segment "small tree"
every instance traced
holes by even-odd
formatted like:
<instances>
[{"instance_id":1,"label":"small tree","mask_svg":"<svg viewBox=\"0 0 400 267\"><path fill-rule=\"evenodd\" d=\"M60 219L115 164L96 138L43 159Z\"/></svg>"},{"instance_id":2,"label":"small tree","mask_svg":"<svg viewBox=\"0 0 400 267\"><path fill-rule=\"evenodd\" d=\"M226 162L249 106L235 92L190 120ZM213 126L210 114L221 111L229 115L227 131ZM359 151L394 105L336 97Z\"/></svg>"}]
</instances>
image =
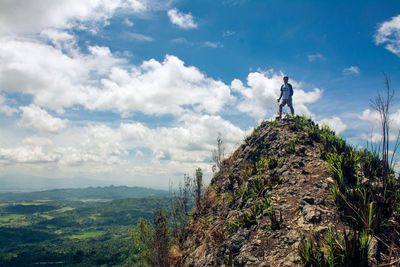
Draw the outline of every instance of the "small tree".
<instances>
[{"instance_id":1,"label":"small tree","mask_svg":"<svg viewBox=\"0 0 400 267\"><path fill-rule=\"evenodd\" d=\"M393 104L394 94L394 90L390 89L388 76L384 73L385 84L386 88L383 97L379 92L378 95L373 102L371 99L371 107L375 109L379 114L380 118L382 138L381 143L376 151L380 154L382 165L382 172L381 177L383 186L380 194L383 200L377 201L378 210L376 213L380 216L379 208L383 209L382 206L389 210L390 214L395 207L398 200L397 193L399 189L398 183L399 181L395 179L394 170L395 158L397 150L400 144L400 129L398 130L397 137L391 147L390 138L391 122L390 117L391 113L390 110ZM377 259L380 260L380 252L383 248L383 242L378 238L377 247ZM393 239L395 234L398 231L393 231ZM390 250L390 255L392 252L393 246ZM395 227L399 227L397 223Z\"/></svg>"},{"instance_id":2,"label":"small tree","mask_svg":"<svg viewBox=\"0 0 400 267\"><path fill-rule=\"evenodd\" d=\"M168 227L168 217L163 209L156 209L154 216L154 225L148 220L141 218L139 218L136 228L130 231L131 238L133 239L134 247L137 252L138 266L158 266L165 267L169 266L169 250L171 243Z\"/></svg>"},{"instance_id":3,"label":"small tree","mask_svg":"<svg viewBox=\"0 0 400 267\"><path fill-rule=\"evenodd\" d=\"M154 255L152 247L153 241L154 232L154 228L150 221L139 217L139 220L134 230L130 230L130 234L133 241L134 247L137 253L137 258L139 262L139 265L143 264L144 265L152 265Z\"/></svg>"},{"instance_id":4,"label":"small tree","mask_svg":"<svg viewBox=\"0 0 400 267\"><path fill-rule=\"evenodd\" d=\"M224 160L225 154L225 150L223 142L221 135L221 133L218 133L217 140L217 148L212 151L212 159L214 162L215 163L212 168L213 172L219 171L221 169L223 158Z\"/></svg>"},{"instance_id":5,"label":"small tree","mask_svg":"<svg viewBox=\"0 0 400 267\"><path fill-rule=\"evenodd\" d=\"M392 148L392 153L390 150L390 128L391 124L390 117L391 114L390 109L393 103L394 94L394 90L391 90L390 88L388 76L384 73L385 84L386 86L385 91L385 95L383 96L379 93L374 101L371 100L371 107L375 109L379 113L380 117L381 128L382 134L382 139L380 147L380 154L382 159L383 167L382 179L385 187L390 174L394 167L394 161L397 150L399 146L400 136L400 130L399 130L393 147ZM390 152L392 154L390 157Z\"/></svg>"},{"instance_id":6,"label":"small tree","mask_svg":"<svg viewBox=\"0 0 400 267\"><path fill-rule=\"evenodd\" d=\"M189 203L192 193L192 179L189 175L185 174L184 177L183 186L182 183L179 187L179 195L175 196L172 205L172 228L173 226L172 233L174 238L178 244L182 243L186 236L186 232L185 230L189 215Z\"/></svg>"},{"instance_id":7,"label":"small tree","mask_svg":"<svg viewBox=\"0 0 400 267\"><path fill-rule=\"evenodd\" d=\"M199 211L201 207L201 203L202 189L203 184L202 180L203 174L201 168L197 168L195 174L195 180L194 187L195 185L194 192L195 200L197 211Z\"/></svg>"},{"instance_id":8,"label":"small tree","mask_svg":"<svg viewBox=\"0 0 400 267\"><path fill-rule=\"evenodd\" d=\"M169 258L170 238L168 228L168 217L163 209L157 209L154 216L154 235L153 239L152 246L154 253L153 261L152 266L169 267Z\"/></svg>"}]
</instances>

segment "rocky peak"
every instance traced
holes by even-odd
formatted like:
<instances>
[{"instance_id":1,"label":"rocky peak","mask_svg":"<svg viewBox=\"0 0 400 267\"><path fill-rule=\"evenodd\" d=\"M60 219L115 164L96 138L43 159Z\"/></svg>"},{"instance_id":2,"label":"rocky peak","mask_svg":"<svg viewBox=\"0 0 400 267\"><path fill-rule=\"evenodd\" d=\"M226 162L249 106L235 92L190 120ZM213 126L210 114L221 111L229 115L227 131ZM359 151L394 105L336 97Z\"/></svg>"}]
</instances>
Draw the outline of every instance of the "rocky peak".
<instances>
[{"instance_id":1,"label":"rocky peak","mask_svg":"<svg viewBox=\"0 0 400 267\"><path fill-rule=\"evenodd\" d=\"M186 266L293 266L300 263L297 251L302 236L307 235L312 228L314 232L324 231L328 225L342 226L340 217L330 198L329 187L334 181L328 172L328 164L321 159L319 144L308 132L298 127L293 119L277 121L263 121L229 158L225 159L220 171L214 176L203 197L201 209L194 212L192 221L188 229L188 237L184 245L184 261Z\"/></svg>"}]
</instances>

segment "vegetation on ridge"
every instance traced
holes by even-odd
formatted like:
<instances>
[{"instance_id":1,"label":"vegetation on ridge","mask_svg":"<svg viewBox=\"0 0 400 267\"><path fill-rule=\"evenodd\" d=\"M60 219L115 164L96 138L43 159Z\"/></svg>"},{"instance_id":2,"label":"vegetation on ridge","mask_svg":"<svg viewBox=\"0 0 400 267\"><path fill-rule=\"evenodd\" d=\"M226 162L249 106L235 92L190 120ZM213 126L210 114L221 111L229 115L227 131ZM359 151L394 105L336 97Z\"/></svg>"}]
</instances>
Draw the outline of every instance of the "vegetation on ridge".
<instances>
[{"instance_id":1,"label":"vegetation on ridge","mask_svg":"<svg viewBox=\"0 0 400 267\"><path fill-rule=\"evenodd\" d=\"M311 234L308 238L304 239L299 249L299 254L305 266L369 266L370 261L391 263L396 247L397 257L399 257L399 233L395 231L398 227L400 208L399 202L400 194L399 178L396 179L393 169L393 158L399 143L399 138L395 141L392 159L389 158L389 108L393 94L390 94L389 85L386 78L387 91L386 100L379 95L372 104L380 114L383 134L382 145L374 148L370 151L366 149L358 150L348 145L332 131L325 127L320 128L301 117L296 117L293 126L305 129L316 140L320 141L321 157L329 163L329 170L335 182L331 188L331 192L334 202L343 215L343 220L349 224L342 234L332 228L323 236L316 236ZM372 240L376 240L376 248L372 256L371 252Z\"/></svg>"}]
</instances>

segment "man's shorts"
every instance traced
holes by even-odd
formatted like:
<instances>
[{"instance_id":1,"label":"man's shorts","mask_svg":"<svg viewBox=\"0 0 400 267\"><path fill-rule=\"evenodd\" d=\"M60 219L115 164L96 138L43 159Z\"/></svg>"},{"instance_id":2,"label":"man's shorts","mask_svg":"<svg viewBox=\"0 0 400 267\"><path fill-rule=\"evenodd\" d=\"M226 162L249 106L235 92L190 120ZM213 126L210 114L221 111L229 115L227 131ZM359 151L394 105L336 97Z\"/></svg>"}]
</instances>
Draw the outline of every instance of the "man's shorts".
<instances>
[{"instance_id":1,"label":"man's shorts","mask_svg":"<svg viewBox=\"0 0 400 267\"><path fill-rule=\"evenodd\" d=\"M291 98L289 99L283 99L282 104L281 103L282 107L286 105L286 103L289 107L293 107L292 104L292 99Z\"/></svg>"}]
</instances>

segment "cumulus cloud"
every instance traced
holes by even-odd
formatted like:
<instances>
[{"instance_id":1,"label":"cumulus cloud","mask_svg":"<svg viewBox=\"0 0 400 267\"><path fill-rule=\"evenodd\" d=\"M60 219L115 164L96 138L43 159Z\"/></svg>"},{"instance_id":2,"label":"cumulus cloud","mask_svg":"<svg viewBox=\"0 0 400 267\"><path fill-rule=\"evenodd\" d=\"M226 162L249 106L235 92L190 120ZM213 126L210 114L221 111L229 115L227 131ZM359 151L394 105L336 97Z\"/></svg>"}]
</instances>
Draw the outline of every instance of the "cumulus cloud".
<instances>
[{"instance_id":1,"label":"cumulus cloud","mask_svg":"<svg viewBox=\"0 0 400 267\"><path fill-rule=\"evenodd\" d=\"M51 140L47 138L34 137L30 137L23 140L19 146L7 149L8 148L0 148L0 161L6 161L8 164L13 163L42 163L55 162L60 159L61 155L57 150Z\"/></svg>"},{"instance_id":2,"label":"cumulus cloud","mask_svg":"<svg viewBox=\"0 0 400 267\"><path fill-rule=\"evenodd\" d=\"M346 75L350 75L353 74L358 75L360 72L359 67L355 66L350 66L350 67L343 69L343 73Z\"/></svg>"},{"instance_id":3,"label":"cumulus cloud","mask_svg":"<svg viewBox=\"0 0 400 267\"><path fill-rule=\"evenodd\" d=\"M311 62L319 60L323 60L326 58L320 53L315 53L317 54L312 54L307 56L308 60Z\"/></svg>"},{"instance_id":4,"label":"cumulus cloud","mask_svg":"<svg viewBox=\"0 0 400 267\"><path fill-rule=\"evenodd\" d=\"M40 32L40 36L46 41L53 45L57 49L63 51L67 53L74 53L74 52L77 48L77 46L76 37L72 34L68 32L63 30L51 29L47 29Z\"/></svg>"},{"instance_id":5,"label":"cumulus cloud","mask_svg":"<svg viewBox=\"0 0 400 267\"><path fill-rule=\"evenodd\" d=\"M141 0L109 0L91 1L71 0L67 1L57 0L38 0L34 1L14 0L6 0L0 2L0 34L11 33L35 33L47 28L68 29L75 27L83 29L89 29L95 32L97 24L104 25L108 23L108 19L113 16L116 12L121 11L128 13L143 12L147 6L147 1Z\"/></svg>"},{"instance_id":6,"label":"cumulus cloud","mask_svg":"<svg viewBox=\"0 0 400 267\"><path fill-rule=\"evenodd\" d=\"M167 55L162 63L153 59L145 62L140 66L136 67L129 71L121 68L114 68L108 78L102 80L103 85L103 89L95 100L88 107L92 109L108 109L115 110L122 113L129 112L140 111L147 114L172 114L177 115L188 109L193 109L199 112L205 112L213 114L221 111L226 103L228 103L234 99L230 92L229 87L222 82L207 77L196 68L192 66L185 66L183 61L174 56Z\"/></svg>"},{"instance_id":7,"label":"cumulus cloud","mask_svg":"<svg viewBox=\"0 0 400 267\"><path fill-rule=\"evenodd\" d=\"M190 29L197 28L197 24L195 23L192 15L190 14L192 13L184 14L175 8L174 9L170 9L167 13L169 17L171 22L181 28L186 29Z\"/></svg>"},{"instance_id":8,"label":"cumulus cloud","mask_svg":"<svg viewBox=\"0 0 400 267\"><path fill-rule=\"evenodd\" d=\"M379 112L375 110L366 109L363 112L359 117L362 120L367 121L372 124L373 130L372 134L368 135L364 134L361 135L361 138L367 140L374 142L380 142L382 139L382 135L379 131L381 130L381 120ZM396 140L398 132L400 129L400 109L396 110L398 111L392 112L391 113L389 119L389 123L390 130L389 137L390 141L392 141Z\"/></svg>"},{"instance_id":9,"label":"cumulus cloud","mask_svg":"<svg viewBox=\"0 0 400 267\"><path fill-rule=\"evenodd\" d=\"M215 147L218 133L222 134L228 153L242 140L246 132L220 116L208 115L201 115L194 113L188 113L179 117L177 126L151 128L140 122L124 122L115 128L99 123L85 126L81 128L77 127L70 127L59 134L57 138L46 138L35 136L24 139L20 144L10 148L0 148L0 160L8 164L17 163L53 163L59 166L79 166L83 168L94 163L115 166L115 170L128 162L124 159L129 156L129 151L133 151L131 157L144 157L143 148L151 151L152 155L148 162L150 164L162 162L175 165L182 163L194 170L197 165L205 165L210 164L211 152ZM155 174L158 170L153 170L149 172Z\"/></svg>"},{"instance_id":10,"label":"cumulus cloud","mask_svg":"<svg viewBox=\"0 0 400 267\"><path fill-rule=\"evenodd\" d=\"M330 118L325 118L320 121L321 124L325 124L327 125L338 134L341 134L347 127L347 126L339 117L335 116L334 116Z\"/></svg>"},{"instance_id":11,"label":"cumulus cloud","mask_svg":"<svg viewBox=\"0 0 400 267\"><path fill-rule=\"evenodd\" d=\"M381 125L381 120L379 112L375 110L366 109L363 112L359 117L360 119L368 121L372 123L375 127ZM396 109L398 110L392 111L390 112L389 116L390 122L390 126L395 129L400 129L400 109Z\"/></svg>"},{"instance_id":12,"label":"cumulus cloud","mask_svg":"<svg viewBox=\"0 0 400 267\"><path fill-rule=\"evenodd\" d=\"M379 126L380 124L380 115L378 111L374 110L367 109L363 111L363 112L359 117L360 119L365 120L370 122L375 126Z\"/></svg>"},{"instance_id":13,"label":"cumulus cloud","mask_svg":"<svg viewBox=\"0 0 400 267\"><path fill-rule=\"evenodd\" d=\"M21 40L5 38L0 40L0 55L3 59L0 75L0 83L4 91L11 93L20 93L32 95L34 104L62 113L64 109L78 104L90 110L110 110L124 114L128 114L139 111L148 114L179 114L189 107L200 112L207 112L213 114L222 110L224 105L233 100L229 87L222 82L208 77L193 66L185 66L184 62L175 56L167 55L162 63L152 59L144 62L139 66L128 65L125 60L114 56L107 47L93 46L88 47L88 54L84 54L75 49L67 53L53 46L26 39Z\"/></svg>"},{"instance_id":14,"label":"cumulus cloud","mask_svg":"<svg viewBox=\"0 0 400 267\"><path fill-rule=\"evenodd\" d=\"M399 15L395 16L388 20L380 24L378 29L375 35L375 41L376 45L385 45L385 48L398 56L400 56L400 13Z\"/></svg>"},{"instance_id":15,"label":"cumulus cloud","mask_svg":"<svg viewBox=\"0 0 400 267\"><path fill-rule=\"evenodd\" d=\"M126 61L115 57L110 52L109 48L96 46L88 46L88 54L82 54L77 50L65 52L51 45L40 43L34 40L14 38L0 38L0 58L2 58L2 63L0 67L0 82L2 90L11 93L20 93L33 96L33 100L36 105L62 112L65 107L70 107L76 104L83 104L89 100L95 94L98 81L101 77L110 72L111 68Z\"/></svg>"},{"instance_id":16,"label":"cumulus cloud","mask_svg":"<svg viewBox=\"0 0 400 267\"><path fill-rule=\"evenodd\" d=\"M210 158L212 149L214 149L218 133L221 133L229 151L243 138L246 132L234 125L230 122L223 119L219 116L203 115L189 113L180 117L178 125L174 127L162 127L154 129L150 129L141 123L124 123L120 125L122 139L134 145L146 145L153 153L156 160L164 160L180 162L203 162Z\"/></svg>"},{"instance_id":17,"label":"cumulus cloud","mask_svg":"<svg viewBox=\"0 0 400 267\"><path fill-rule=\"evenodd\" d=\"M53 163L59 166L72 166L76 165L83 166L95 163L100 167L102 165L113 165L123 162L122 158L129 153L121 146L118 131L104 125L92 125L87 126L82 129L77 128L67 129L64 133L60 133L60 139L53 139L36 136L25 138L20 144L10 148L0 148L0 160L8 164L23 163ZM68 145L63 144L64 140L70 140Z\"/></svg>"},{"instance_id":18,"label":"cumulus cloud","mask_svg":"<svg viewBox=\"0 0 400 267\"><path fill-rule=\"evenodd\" d=\"M211 151L215 148L218 131L222 134L228 153L242 140L246 132L220 116L210 115L201 115L194 113L188 113L179 117L176 125L151 128L140 122L124 122L115 128L99 123L80 128L76 127L70 127L64 131L56 138L47 138L31 137L24 140L18 145L7 148L0 148L0 165L27 164L46 166L52 170L57 169L72 175L84 173L91 174L101 174L112 173L114 177L137 177L158 180L155 184L168 186L168 179L179 173L179 179L183 173L190 173L197 167L203 168L204 172L209 174L211 170ZM142 153L143 149L151 153Z\"/></svg>"},{"instance_id":19,"label":"cumulus cloud","mask_svg":"<svg viewBox=\"0 0 400 267\"><path fill-rule=\"evenodd\" d=\"M23 127L34 129L41 132L58 133L62 130L67 127L68 120L64 119L57 118L52 116L45 110L32 104L24 107L19 107L22 112L21 119L18 124Z\"/></svg>"},{"instance_id":20,"label":"cumulus cloud","mask_svg":"<svg viewBox=\"0 0 400 267\"><path fill-rule=\"evenodd\" d=\"M278 104L276 101L280 94L280 88L282 84L282 80L283 74L274 72L273 70L265 72L254 72L249 74L247 78L247 83L248 87L244 86L240 80L236 79L232 81L231 86L232 90L240 94L240 99L238 105L238 109L242 112L247 113L252 117L256 119L264 118L277 112L278 108ZM301 83L292 80L288 81L293 85L294 92L293 99L293 105L297 114L303 114L309 116L312 114L306 106L308 104L316 102L322 95L322 91L316 87L311 91L303 91Z\"/></svg>"}]
</instances>

